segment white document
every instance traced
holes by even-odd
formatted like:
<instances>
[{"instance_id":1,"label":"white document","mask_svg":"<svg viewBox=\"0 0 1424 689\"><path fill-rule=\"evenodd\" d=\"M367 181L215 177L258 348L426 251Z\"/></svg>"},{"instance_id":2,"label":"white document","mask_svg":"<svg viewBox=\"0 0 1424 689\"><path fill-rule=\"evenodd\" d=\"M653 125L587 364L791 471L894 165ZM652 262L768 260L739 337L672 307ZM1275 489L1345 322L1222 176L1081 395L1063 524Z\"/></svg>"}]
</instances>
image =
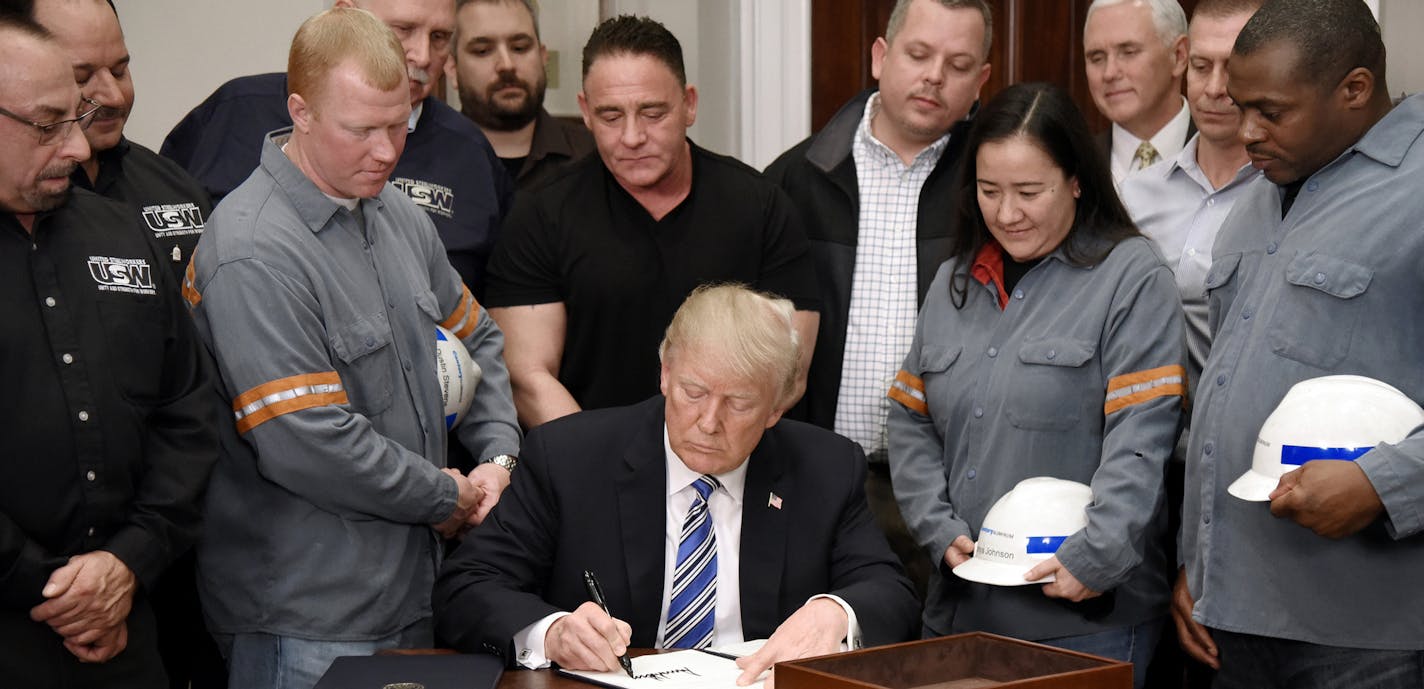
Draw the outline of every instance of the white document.
<instances>
[{"instance_id":1,"label":"white document","mask_svg":"<svg viewBox=\"0 0 1424 689\"><path fill-rule=\"evenodd\" d=\"M624 671L601 672L558 670L563 674L604 686L631 689L734 689L741 672L733 660L697 650L686 650L667 653L640 656L631 659L634 677L630 678ZM758 689L762 688L762 680L748 686Z\"/></svg>"}]
</instances>

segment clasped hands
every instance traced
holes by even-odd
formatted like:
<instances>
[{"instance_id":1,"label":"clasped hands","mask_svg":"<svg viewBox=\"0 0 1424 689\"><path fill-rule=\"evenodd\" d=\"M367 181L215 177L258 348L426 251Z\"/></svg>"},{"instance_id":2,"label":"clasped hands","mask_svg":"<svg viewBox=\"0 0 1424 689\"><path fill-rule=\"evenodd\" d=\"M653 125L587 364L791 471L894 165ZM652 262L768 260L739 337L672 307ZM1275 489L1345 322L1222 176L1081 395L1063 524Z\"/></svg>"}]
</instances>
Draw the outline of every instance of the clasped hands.
<instances>
[{"instance_id":1,"label":"clasped hands","mask_svg":"<svg viewBox=\"0 0 1424 689\"><path fill-rule=\"evenodd\" d=\"M477 466L465 477L457 469L446 468L441 471L456 481L459 491L456 507L445 520L432 526L443 538L459 538L483 521L498 501L503 491L510 483L510 472L495 464L487 462Z\"/></svg>"},{"instance_id":2,"label":"clasped hands","mask_svg":"<svg viewBox=\"0 0 1424 689\"><path fill-rule=\"evenodd\" d=\"M65 565L53 571L42 591L45 602L30 610L31 620L47 624L64 639L64 647L82 662L100 663L111 659L126 648L128 636L126 620L131 609L136 582L133 572L112 553L100 550L72 556Z\"/></svg>"},{"instance_id":3,"label":"clasped hands","mask_svg":"<svg viewBox=\"0 0 1424 689\"><path fill-rule=\"evenodd\" d=\"M827 598L816 598L805 604L778 627L758 652L735 661L743 672L737 679L737 686L746 686L754 682L777 662L838 652L848 624L846 612L837 602ZM566 669L614 672L620 669L617 658L627 652L631 639L631 628L626 622L609 616L595 603L589 602L551 624L544 639L546 657ZM774 688L774 676L767 676L764 687Z\"/></svg>"}]
</instances>

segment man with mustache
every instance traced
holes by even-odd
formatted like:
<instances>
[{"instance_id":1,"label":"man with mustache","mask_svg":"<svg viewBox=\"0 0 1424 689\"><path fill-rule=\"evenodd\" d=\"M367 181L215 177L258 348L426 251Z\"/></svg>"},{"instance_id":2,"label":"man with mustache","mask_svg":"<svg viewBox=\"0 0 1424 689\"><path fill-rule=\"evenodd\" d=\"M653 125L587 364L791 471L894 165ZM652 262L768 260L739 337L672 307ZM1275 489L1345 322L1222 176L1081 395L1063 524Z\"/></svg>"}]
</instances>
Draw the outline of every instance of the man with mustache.
<instances>
[{"instance_id":1,"label":"man with mustache","mask_svg":"<svg viewBox=\"0 0 1424 689\"><path fill-rule=\"evenodd\" d=\"M443 542L482 520L509 482L520 437L502 357L501 333L454 272L427 215L388 181L407 137L410 108L405 59L395 33L368 12L339 6L308 19L294 37L288 72L292 127L265 138L260 167L218 206L183 285L199 332L215 356L230 417L219 429L221 452L208 492L205 535L198 546L198 585L209 626L228 660L233 689L310 689L336 656L434 645L430 596ZM433 348L437 323L458 338L483 373L464 417L447 432ZM446 464L446 447L458 442L486 461L465 475Z\"/></svg>"},{"instance_id":2,"label":"man with mustache","mask_svg":"<svg viewBox=\"0 0 1424 689\"><path fill-rule=\"evenodd\" d=\"M1216 688L1424 687L1424 601L1413 573L1424 571L1424 429L1416 429L1399 442L1352 448L1354 459L1307 460L1281 478L1266 502L1247 502L1228 493L1228 487L1250 468L1263 423L1294 384L1323 375L1352 374L1388 383L1416 402L1424 401L1424 230L1424 94L1392 104L1386 80L1386 52L1378 23L1363 0L1268 0L1239 31L1228 64L1228 93L1243 115L1238 132L1253 166L1263 173L1240 195L1217 237L1206 281L1214 339L1193 404L1181 541L1185 563L1172 607L1189 654L1218 667Z\"/></svg>"},{"instance_id":3,"label":"man with mustache","mask_svg":"<svg viewBox=\"0 0 1424 689\"><path fill-rule=\"evenodd\" d=\"M885 395L911 344L918 307L948 249L957 200L952 190L971 111L990 72L991 10L982 0L899 0L893 9L884 35L871 48L872 71L880 88L856 96L818 133L784 153L766 171L795 201L804 217L820 279L823 309L805 399L791 415L836 431L858 442L870 459L867 493L872 511L923 597L928 584L930 564L903 522L890 485L885 431L890 402Z\"/></svg>"},{"instance_id":4,"label":"man with mustache","mask_svg":"<svg viewBox=\"0 0 1424 689\"><path fill-rule=\"evenodd\" d=\"M1188 107L1181 97L1182 79L1186 65L1187 25L1185 13L1177 0L1094 0L1088 9L1083 36L1087 81L1096 106L1114 124L1099 140L1109 158L1114 181L1120 183L1127 174L1178 154L1193 131Z\"/></svg>"},{"instance_id":5,"label":"man with mustache","mask_svg":"<svg viewBox=\"0 0 1424 689\"><path fill-rule=\"evenodd\" d=\"M1141 231L1155 241L1174 273L1187 322L1189 400L1194 393L1210 346L1209 310L1205 285L1217 234L1235 202L1261 173L1250 166L1245 147L1236 135L1242 117L1227 92L1227 67L1238 32L1265 0L1202 0L1195 9L1189 25L1188 64L1186 75L1187 102L1198 130L1179 154L1123 179L1118 193ZM1180 524L1186 433L1168 463L1166 483L1170 529L1165 546L1169 562L1176 566L1176 531ZM1164 638L1154 666L1181 665L1182 655L1171 638Z\"/></svg>"},{"instance_id":6,"label":"man with mustache","mask_svg":"<svg viewBox=\"0 0 1424 689\"><path fill-rule=\"evenodd\" d=\"M540 42L536 8L531 0L456 0L457 27L454 61L463 113L482 128L518 189L530 189L549 179L568 162L579 159L595 149L592 137L587 128L552 117L543 107L547 82L547 48Z\"/></svg>"},{"instance_id":7,"label":"man with mustache","mask_svg":"<svg viewBox=\"0 0 1424 689\"><path fill-rule=\"evenodd\" d=\"M73 175L74 185L130 204L166 253L166 266L180 278L212 210L207 191L175 163L123 137L124 126L135 102L129 55L116 11L109 0L34 0L34 19L47 28L71 57L75 77L83 94L101 105L86 133L92 154Z\"/></svg>"},{"instance_id":8,"label":"man with mustache","mask_svg":"<svg viewBox=\"0 0 1424 689\"><path fill-rule=\"evenodd\" d=\"M409 92L412 111L405 150L390 180L434 220L449 259L478 299L483 297L486 263L494 245L499 225L512 200L513 186L480 129L442 101L433 91L449 57L455 26L454 0L336 0L332 6L365 8L388 25L401 41L410 78ZM182 120L167 136L159 152L179 163L207 187L216 202L226 195L256 169L265 134L292 125L285 106L288 87L285 75L274 73L236 78L223 85Z\"/></svg>"},{"instance_id":9,"label":"man with mustache","mask_svg":"<svg viewBox=\"0 0 1424 689\"><path fill-rule=\"evenodd\" d=\"M165 684L150 598L162 572L198 538L201 497L216 457L216 429L222 416L208 372L211 367L161 252L130 206L72 186L71 176L92 155L84 134L99 106L81 97L68 52L27 14L0 6L0 171L0 312L7 326L0 333L0 351L8 392L0 402L0 641L0 683L7 687L152 688Z\"/></svg>"}]
</instances>

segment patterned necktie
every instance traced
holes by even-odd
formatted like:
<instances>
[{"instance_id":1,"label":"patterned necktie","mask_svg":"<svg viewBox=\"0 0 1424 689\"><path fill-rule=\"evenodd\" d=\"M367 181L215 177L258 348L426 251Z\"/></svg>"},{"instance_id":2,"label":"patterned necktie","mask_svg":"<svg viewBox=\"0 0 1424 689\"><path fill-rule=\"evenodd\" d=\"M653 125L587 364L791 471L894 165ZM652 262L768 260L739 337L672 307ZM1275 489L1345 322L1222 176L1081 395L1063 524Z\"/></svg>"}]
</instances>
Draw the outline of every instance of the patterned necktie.
<instances>
[{"instance_id":1,"label":"patterned necktie","mask_svg":"<svg viewBox=\"0 0 1424 689\"><path fill-rule=\"evenodd\" d=\"M678 548L664 644L664 648L704 648L710 646L713 637L715 616L717 563L716 540L707 503L708 497L721 484L713 477L703 474L692 485L697 494L689 510L682 529Z\"/></svg>"},{"instance_id":2,"label":"patterned necktie","mask_svg":"<svg viewBox=\"0 0 1424 689\"><path fill-rule=\"evenodd\" d=\"M1144 141L1138 147L1134 156L1134 170L1143 169L1159 161L1160 157L1158 152L1150 142Z\"/></svg>"}]
</instances>

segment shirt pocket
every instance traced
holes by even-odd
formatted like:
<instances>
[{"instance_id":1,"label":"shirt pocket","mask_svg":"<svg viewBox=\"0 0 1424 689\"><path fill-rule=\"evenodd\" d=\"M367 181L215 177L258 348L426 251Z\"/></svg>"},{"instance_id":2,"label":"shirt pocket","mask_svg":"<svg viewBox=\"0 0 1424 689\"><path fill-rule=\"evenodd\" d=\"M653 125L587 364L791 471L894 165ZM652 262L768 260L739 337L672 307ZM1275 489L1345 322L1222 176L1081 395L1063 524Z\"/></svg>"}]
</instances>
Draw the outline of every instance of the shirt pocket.
<instances>
[{"instance_id":1,"label":"shirt pocket","mask_svg":"<svg viewBox=\"0 0 1424 689\"><path fill-rule=\"evenodd\" d=\"M1101 394L1101 382L1092 380L1093 374L1086 365L1094 356L1096 349L1095 343L1069 338L1048 338L1025 343L1019 350L1020 375L1008 383L1012 388L1007 395L1006 413L1012 426L1026 430L1061 431L1070 430L1085 420L1082 410L1083 390L1096 388Z\"/></svg>"},{"instance_id":2,"label":"shirt pocket","mask_svg":"<svg viewBox=\"0 0 1424 689\"><path fill-rule=\"evenodd\" d=\"M418 309L428 317L431 321L432 325L439 324L444 320L444 316L440 312L438 301L434 294L428 291L421 291L416 293L415 300Z\"/></svg>"},{"instance_id":3,"label":"shirt pocket","mask_svg":"<svg viewBox=\"0 0 1424 689\"><path fill-rule=\"evenodd\" d=\"M919 358L920 375L924 388L923 392L930 418L946 418L949 412L946 406L950 401L945 394L935 395L935 390L948 387L947 378L954 364L960 355L962 348L957 346L934 345L926 344L921 346Z\"/></svg>"},{"instance_id":4,"label":"shirt pocket","mask_svg":"<svg viewBox=\"0 0 1424 689\"><path fill-rule=\"evenodd\" d=\"M1241 252L1215 257L1207 273L1204 286L1208 307L1208 332L1214 336L1218 329L1225 311L1234 299L1237 284L1232 280L1238 269L1242 256Z\"/></svg>"},{"instance_id":5,"label":"shirt pocket","mask_svg":"<svg viewBox=\"0 0 1424 689\"><path fill-rule=\"evenodd\" d=\"M391 405L393 389L392 383L393 351L391 344L391 330L384 314L377 313L361 317L332 331L330 344L339 361L338 371L353 410L370 417L382 413Z\"/></svg>"},{"instance_id":6,"label":"shirt pocket","mask_svg":"<svg viewBox=\"0 0 1424 689\"><path fill-rule=\"evenodd\" d=\"M164 363L172 333L165 311L160 304L131 297L98 300L97 309L103 327L105 347L109 360L108 372L125 400L140 406L151 406L161 403L162 383L165 374Z\"/></svg>"},{"instance_id":7,"label":"shirt pocket","mask_svg":"<svg viewBox=\"0 0 1424 689\"><path fill-rule=\"evenodd\" d=\"M1306 253L1296 257L1286 266L1285 277L1290 286L1281 292L1267 329L1267 339L1272 351L1284 357L1319 368L1332 368L1343 360L1348 352L1361 308L1353 300L1366 292L1373 278L1373 269L1346 260L1318 253Z\"/></svg>"}]
</instances>

